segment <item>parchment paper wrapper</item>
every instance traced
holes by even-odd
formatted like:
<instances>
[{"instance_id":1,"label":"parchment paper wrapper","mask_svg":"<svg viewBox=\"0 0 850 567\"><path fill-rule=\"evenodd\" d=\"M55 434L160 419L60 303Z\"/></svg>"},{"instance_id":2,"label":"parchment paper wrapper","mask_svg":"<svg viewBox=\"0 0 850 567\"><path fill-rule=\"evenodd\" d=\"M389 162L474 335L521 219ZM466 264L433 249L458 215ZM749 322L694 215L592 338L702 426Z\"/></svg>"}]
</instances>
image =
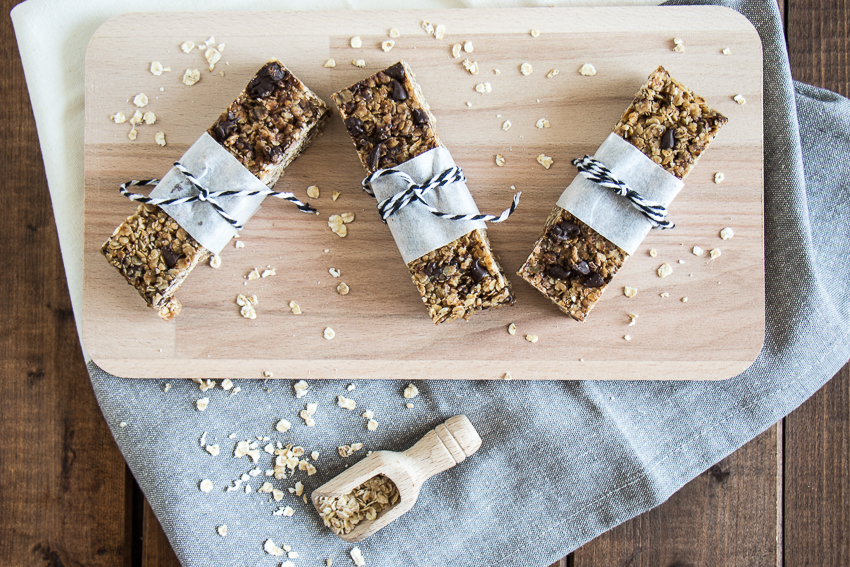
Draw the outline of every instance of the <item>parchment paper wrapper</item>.
<instances>
[{"instance_id":1,"label":"parchment paper wrapper","mask_svg":"<svg viewBox=\"0 0 850 567\"><path fill-rule=\"evenodd\" d=\"M223 190L268 190L267 186L263 183L208 134L204 133L186 152L178 161L205 187L211 192ZM191 203L164 205L159 206L205 248L217 255L232 238L239 232L207 202L196 201ZM196 195L197 191L187 179L173 167L161 180L149 195L154 198L170 198ZM230 215L244 225L258 210L266 195L219 197L215 199Z\"/></svg>"},{"instance_id":2,"label":"parchment paper wrapper","mask_svg":"<svg viewBox=\"0 0 850 567\"><path fill-rule=\"evenodd\" d=\"M569 212L630 255L634 253L653 225L624 197L619 196L609 189L601 187L578 174L557 200L557 205ZM684 185L682 181L663 169L634 146L615 133L611 132L593 156L606 165L613 174L647 199L660 203L665 207L669 205Z\"/></svg>"},{"instance_id":3,"label":"parchment paper wrapper","mask_svg":"<svg viewBox=\"0 0 850 567\"><path fill-rule=\"evenodd\" d=\"M487 227L483 221L458 221L443 219L431 214L419 201L414 201L388 218L387 223L406 264L461 237L475 229ZM446 147L439 146L392 168L408 174L416 183L420 184L450 168L455 167L455 163ZM465 183L458 182L443 186L428 193L423 199L431 206L442 212L460 214L478 214L479 210ZM406 184L392 176L383 176L372 182L371 187L376 199L380 202L406 189Z\"/></svg>"}]
</instances>

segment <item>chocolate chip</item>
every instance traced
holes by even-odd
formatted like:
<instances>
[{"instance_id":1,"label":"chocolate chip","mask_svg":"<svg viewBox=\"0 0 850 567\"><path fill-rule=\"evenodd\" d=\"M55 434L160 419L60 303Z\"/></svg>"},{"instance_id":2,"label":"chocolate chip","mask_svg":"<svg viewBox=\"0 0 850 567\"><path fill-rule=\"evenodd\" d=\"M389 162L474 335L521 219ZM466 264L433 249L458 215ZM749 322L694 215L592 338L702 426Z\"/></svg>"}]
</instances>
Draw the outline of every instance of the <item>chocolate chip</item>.
<instances>
[{"instance_id":1,"label":"chocolate chip","mask_svg":"<svg viewBox=\"0 0 850 567\"><path fill-rule=\"evenodd\" d=\"M275 62L270 62L265 66L263 70L273 81L278 82L284 78L285 72L283 68L279 63Z\"/></svg>"},{"instance_id":2,"label":"chocolate chip","mask_svg":"<svg viewBox=\"0 0 850 567\"><path fill-rule=\"evenodd\" d=\"M282 160L283 156L283 150L278 146L266 146L264 149L265 152L269 161L273 163L278 163Z\"/></svg>"},{"instance_id":3,"label":"chocolate chip","mask_svg":"<svg viewBox=\"0 0 850 567\"><path fill-rule=\"evenodd\" d=\"M470 275L475 283L478 283L485 277L489 274L488 270L483 266L481 264L477 257L472 263Z\"/></svg>"},{"instance_id":4,"label":"chocolate chip","mask_svg":"<svg viewBox=\"0 0 850 567\"><path fill-rule=\"evenodd\" d=\"M219 143L223 143L235 130L236 126L236 119L228 117L229 119L215 125L213 132L214 136Z\"/></svg>"},{"instance_id":5,"label":"chocolate chip","mask_svg":"<svg viewBox=\"0 0 850 567\"><path fill-rule=\"evenodd\" d=\"M174 253L170 248L166 247L161 249L161 254L164 261L166 265L169 269L173 268L177 263L181 255Z\"/></svg>"},{"instance_id":6,"label":"chocolate chip","mask_svg":"<svg viewBox=\"0 0 850 567\"><path fill-rule=\"evenodd\" d=\"M351 116L345 119L344 123L349 133L353 136L361 135L364 133L363 122L356 116Z\"/></svg>"},{"instance_id":7,"label":"chocolate chip","mask_svg":"<svg viewBox=\"0 0 850 567\"><path fill-rule=\"evenodd\" d=\"M404 79L405 75L404 69L401 63L397 63L392 66L382 71L387 75L391 77L400 81Z\"/></svg>"},{"instance_id":8,"label":"chocolate chip","mask_svg":"<svg viewBox=\"0 0 850 567\"><path fill-rule=\"evenodd\" d=\"M404 87L399 81L393 80L392 83L392 92L391 96L393 100L398 101L402 101L407 100L408 96L407 92Z\"/></svg>"},{"instance_id":9,"label":"chocolate chip","mask_svg":"<svg viewBox=\"0 0 850 567\"><path fill-rule=\"evenodd\" d=\"M547 274L554 279L565 280L569 278L571 274L571 270L566 269L559 265L553 265L547 270Z\"/></svg>"},{"instance_id":10,"label":"chocolate chip","mask_svg":"<svg viewBox=\"0 0 850 567\"><path fill-rule=\"evenodd\" d=\"M428 122L428 117L426 113L422 109L416 108L413 111L413 122L418 125L427 124Z\"/></svg>"},{"instance_id":11,"label":"chocolate chip","mask_svg":"<svg viewBox=\"0 0 850 567\"><path fill-rule=\"evenodd\" d=\"M369 155L369 167L372 171L376 171L379 167L380 159L382 155L383 148L383 144L377 144Z\"/></svg>"},{"instance_id":12,"label":"chocolate chip","mask_svg":"<svg viewBox=\"0 0 850 567\"><path fill-rule=\"evenodd\" d=\"M442 274L442 268L436 261L432 261L426 266L425 271L426 275L430 277L438 276Z\"/></svg>"},{"instance_id":13,"label":"chocolate chip","mask_svg":"<svg viewBox=\"0 0 850 567\"><path fill-rule=\"evenodd\" d=\"M247 88L249 96L253 98L262 98L266 97L273 92L276 84L270 77L258 75L252 79Z\"/></svg>"},{"instance_id":14,"label":"chocolate chip","mask_svg":"<svg viewBox=\"0 0 850 567\"><path fill-rule=\"evenodd\" d=\"M559 225L563 233L567 239L571 239L577 236L581 233L579 226L571 222L567 221L562 221Z\"/></svg>"},{"instance_id":15,"label":"chocolate chip","mask_svg":"<svg viewBox=\"0 0 850 567\"><path fill-rule=\"evenodd\" d=\"M589 266L586 261L582 260L572 265L572 269L582 275L587 276L591 271Z\"/></svg>"},{"instance_id":16,"label":"chocolate chip","mask_svg":"<svg viewBox=\"0 0 850 567\"><path fill-rule=\"evenodd\" d=\"M676 139L675 134L675 130L672 128L668 128L665 132L662 137L660 144L661 149L672 149L675 145Z\"/></svg>"},{"instance_id":17,"label":"chocolate chip","mask_svg":"<svg viewBox=\"0 0 850 567\"><path fill-rule=\"evenodd\" d=\"M605 283L604 278L597 273L593 272L586 276L582 281L582 285L589 288L595 288L602 287Z\"/></svg>"}]
</instances>

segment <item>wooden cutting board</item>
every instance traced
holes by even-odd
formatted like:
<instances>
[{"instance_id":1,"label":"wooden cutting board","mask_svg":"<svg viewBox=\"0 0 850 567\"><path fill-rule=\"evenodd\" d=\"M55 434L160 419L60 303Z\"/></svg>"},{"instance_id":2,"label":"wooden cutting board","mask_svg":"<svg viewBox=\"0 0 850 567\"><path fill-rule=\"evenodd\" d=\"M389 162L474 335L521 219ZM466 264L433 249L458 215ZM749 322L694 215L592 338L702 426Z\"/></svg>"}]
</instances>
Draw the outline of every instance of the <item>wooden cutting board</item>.
<instances>
[{"instance_id":1,"label":"wooden cutting board","mask_svg":"<svg viewBox=\"0 0 850 567\"><path fill-rule=\"evenodd\" d=\"M86 81L84 342L89 353L100 367L118 376L150 378L262 378L265 370L280 378L502 379L507 371L515 379L726 379L746 369L760 352L764 335L762 56L758 34L742 15L721 7L636 7L356 12L157 14L128 14L110 20L97 31L88 48ZM136 207L116 190L121 181L162 176L240 91L259 66L275 56L330 105L330 94L403 58L410 63L438 121L438 133L468 177L468 184L482 212L498 212L508 205L515 187L523 192L519 210L504 225L490 225L489 235L516 292L516 306L476 314L471 320L433 326L373 200L359 188L364 172L338 115L332 116L322 136L292 165L275 188L292 191L318 208L320 216L305 215L286 203L269 199L241 233L245 248L225 247L220 270L199 265L178 292L184 310L174 322L163 322L101 256L98 247ZM670 209L677 229L653 232L618 274L586 323L574 322L514 273L526 258L560 192L576 174L569 160L593 152L609 133L649 73L660 64L730 118ZM144 91L157 123L139 126L137 141L128 140L129 124L113 124L108 117L119 111L132 116L134 95ZM213 73L197 49L186 55L178 46L187 39L201 44L211 35L227 46ZM334 235L326 224L330 214L356 213L345 239ZM240 293L258 295L257 319L242 319L234 298ZM202 69L202 80L190 88L180 82L185 68ZM441 41L422 30L423 19L447 27ZM389 53L379 49L392 26L402 33ZM451 45L471 40L474 51L454 60ZM278 275L248 282L247 273L272 266ZM714 261L690 253L693 246L723 251ZM480 73L473 77L460 65L464 56L478 62ZM661 280L655 271L663 261L673 265L674 274ZM152 60L172 69L158 77L148 72ZM535 161L542 152L555 160L549 171ZM582 77L577 70L589 61L599 73ZM475 84L491 82L492 93L477 94ZM309 185L320 187L320 199L306 199ZM685 52L673 52L673 37L683 38ZM720 240L719 230L733 227L734 239ZM633 299L622 295L625 284L640 290ZM352 290L346 297L334 291L343 280ZM164 148L153 141L159 130L168 138ZM531 76L519 73L524 61L534 66ZM363 38L360 50L349 47L355 34ZM301 305L302 315L290 313L291 299ZM534 127L540 117L550 120L550 129ZM331 341L322 337L326 326L337 333ZM495 154L505 155L504 167L494 165ZM723 172L726 180L715 185L714 172ZM322 67L328 57L336 60L336 68ZM731 99L741 92L745 106ZM627 313L639 314L634 327ZM363 58L365 69L350 64Z\"/></svg>"}]
</instances>

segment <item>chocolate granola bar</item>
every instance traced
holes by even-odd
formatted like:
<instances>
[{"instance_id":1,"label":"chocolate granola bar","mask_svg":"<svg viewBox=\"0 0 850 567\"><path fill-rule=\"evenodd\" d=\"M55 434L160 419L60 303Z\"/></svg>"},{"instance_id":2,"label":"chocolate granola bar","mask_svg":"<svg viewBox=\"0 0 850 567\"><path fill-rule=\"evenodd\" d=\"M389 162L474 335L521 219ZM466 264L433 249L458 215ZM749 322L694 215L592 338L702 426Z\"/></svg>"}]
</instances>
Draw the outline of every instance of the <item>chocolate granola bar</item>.
<instances>
[{"instance_id":1,"label":"chocolate granola bar","mask_svg":"<svg viewBox=\"0 0 850 567\"><path fill-rule=\"evenodd\" d=\"M400 62L332 95L363 164L368 173L398 165L440 145L433 117L410 68L405 62ZM452 242L408 263L409 272L435 324L461 318L468 318L477 311L514 303L514 298L509 283L490 246L485 229L475 229Z\"/></svg>"},{"instance_id":2,"label":"chocolate granola bar","mask_svg":"<svg viewBox=\"0 0 850 567\"><path fill-rule=\"evenodd\" d=\"M330 114L327 105L303 84L279 61L271 60L262 67L238 96L206 132L269 188L274 185L284 170L313 140ZM211 254L161 208L143 203L137 211L119 226L101 248L102 253L163 319L170 320L180 312L181 306L174 293L194 267Z\"/></svg>"},{"instance_id":3,"label":"chocolate granola bar","mask_svg":"<svg viewBox=\"0 0 850 567\"><path fill-rule=\"evenodd\" d=\"M658 67L649 77L614 128L615 133L630 143L668 172L680 179L684 179L728 119L706 105L704 100L675 79L662 67ZM518 274L554 302L565 313L583 322L629 255L565 210L555 206L532 252Z\"/></svg>"}]
</instances>

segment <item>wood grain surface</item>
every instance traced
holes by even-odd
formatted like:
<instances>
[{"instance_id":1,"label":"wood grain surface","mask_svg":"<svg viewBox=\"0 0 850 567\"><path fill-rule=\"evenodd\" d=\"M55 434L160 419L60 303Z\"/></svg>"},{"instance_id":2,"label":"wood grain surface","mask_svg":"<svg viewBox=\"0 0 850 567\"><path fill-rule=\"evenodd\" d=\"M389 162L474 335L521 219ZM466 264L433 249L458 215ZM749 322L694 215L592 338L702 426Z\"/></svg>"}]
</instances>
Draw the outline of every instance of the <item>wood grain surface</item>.
<instances>
[{"instance_id":1,"label":"wood grain surface","mask_svg":"<svg viewBox=\"0 0 850 567\"><path fill-rule=\"evenodd\" d=\"M390 378L401 372L412 379L499 379L507 372L522 379L725 379L745 369L760 351L764 329L761 70L761 45L753 27L738 13L719 7L463 10L424 12L175 15L168 19L142 14L114 18L99 29L88 49L86 89L86 223L83 334L88 352L103 369L123 377L262 378L265 370L280 378ZM97 251L104 240L135 207L115 190L123 180L161 176L243 87L259 65L273 55L282 59L302 81L328 101L331 93L402 58L411 64L436 117L441 138L465 170L481 211L502 210L516 188L524 192L520 209L506 224L491 227L488 234L509 275L523 263L558 195L575 174L568 159L593 152L610 131L650 71L660 64L730 118L670 209L678 226L674 231L653 231L618 275L586 324L575 323L519 277L512 277L517 304L436 328L429 320L390 235L374 211L374 200L358 189L363 170L340 120L334 115L321 138L290 167L277 190L289 189L305 200L307 186L317 184L324 194L312 203L323 213L317 217L269 200L242 232L245 249L225 248L220 269L198 266L178 292L185 310L172 324L161 322ZM197 51L188 55L177 49L189 28L215 30L216 39L225 43L225 77L207 71L193 88L179 84L182 68L205 63ZM139 139L128 140L129 124L112 124L107 117L120 110L129 116L135 108L127 100L145 91L158 120L154 126L138 126ZM450 55L451 44L471 39L481 72L473 77ZM344 240L327 228L327 215L349 211L358 215ZM234 301L238 293L256 293L260 300L255 321L241 319ZM429 37L419 25L424 18L445 23L449 32L442 42ZM378 49L391 25L403 34L389 54ZM246 282L246 273L270 265L278 269L276 277ZM714 261L690 254L692 246L721 249L724 256ZM146 71L152 59L175 69L157 78ZM685 53L672 52L672 37L688 31ZM589 59L600 72L594 77L581 77L576 70ZM663 261L675 266L673 275L662 280L655 271ZM555 165L547 171L535 161L540 152L554 157ZM480 95L472 87L483 80L493 83L493 93ZM170 145L159 148L152 139L157 130L165 131ZM722 242L718 233L725 226L734 227L735 238ZM360 34L365 47L352 50L348 37ZM622 295L623 284L641 290L634 299ZM346 297L334 292L341 279L352 289ZM146 31L128 44L127 27ZM289 301L298 301L304 315L291 315ZM451 360L453 372L433 373L446 360ZM536 70L526 77L518 69L525 60ZM259 19L276 32L257 35ZM534 128L541 116L550 119L551 129ZM337 333L330 343L321 334L328 325ZM367 60L363 70L348 63L354 57ZM504 168L493 163L497 152L507 156ZM329 56L338 62L334 70L321 66ZM748 99L742 107L731 99L739 92ZM727 180L715 185L714 172L722 170ZM628 312L638 313L637 325L629 327ZM505 331L511 321L519 328L515 337ZM530 333L541 338L533 345L522 338ZM338 202L329 200L333 189L343 193ZM331 266L343 272L339 279L329 276ZM232 336L221 337L222 327L233 328ZM546 79L549 69L560 69L560 75ZM508 132L500 127L506 119L514 124Z\"/></svg>"},{"instance_id":2,"label":"wood grain surface","mask_svg":"<svg viewBox=\"0 0 850 567\"><path fill-rule=\"evenodd\" d=\"M74 325L33 118L10 22L6 16L0 23L0 139L7 150L0 155L4 176L0 187L7 206L0 207L0 233L6 246L0 248L0 285L7 295L8 307L0 319L0 376L4 382L0 427L4 434L4 451L0 453L0 564L29 567L112 566L135 567L180 567L156 519L131 479L92 398ZM846 495L850 474L846 467L850 427L846 416L850 371L846 365L832 381L790 416L693 481L665 503L606 534L552 565L564 567L582 564L627 566L846 565L850 556L850 503ZM850 96L850 30L846 28L848 0L794 0L785 10L793 75ZM740 551L749 546L767 551L762 560L745 561ZM726 506L728 513L706 508L723 500L735 503L737 512ZM782 470L777 492L768 488L776 474L772 461ZM0 0L3 13L8 13L16 0ZM625 558L620 562L602 563L602 558ZM777 533L776 548L765 534ZM712 489L719 498L707 500ZM700 562L710 555L716 562ZM63 467L73 473L62 477Z\"/></svg>"}]
</instances>

